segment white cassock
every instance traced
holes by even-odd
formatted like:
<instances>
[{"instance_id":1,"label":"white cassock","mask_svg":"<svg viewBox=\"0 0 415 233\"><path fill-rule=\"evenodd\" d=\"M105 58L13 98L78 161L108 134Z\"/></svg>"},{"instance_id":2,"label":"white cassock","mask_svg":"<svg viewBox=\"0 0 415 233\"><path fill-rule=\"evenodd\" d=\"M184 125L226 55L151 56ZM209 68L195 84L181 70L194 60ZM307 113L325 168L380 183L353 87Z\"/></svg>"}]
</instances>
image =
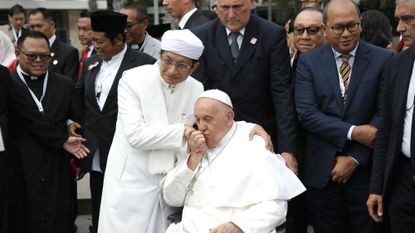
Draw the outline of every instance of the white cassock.
<instances>
[{"instance_id":1,"label":"white cassock","mask_svg":"<svg viewBox=\"0 0 415 233\"><path fill-rule=\"evenodd\" d=\"M191 125L194 123L193 109L196 99L203 91L203 85L191 77L173 87L164 82L160 76L158 63L151 65L145 65L124 72L118 88L118 115L115 134L109 154L104 180L104 184L101 205L98 232L103 233L153 233L164 232L166 228L166 215L171 212L159 196L160 182L167 172L174 167L176 161L185 158L184 122Z\"/></svg>"},{"instance_id":2,"label":"white cassock","mask_svg":"<svg viewBox=\"0 0 415 233\"><path fill-rule=\"evenodd\" d=\"M233 222L246 233L272 233L276 227L285 221L287 209L287 200L305 191L305 188L293 172L288 169L282 157L266 150L263 139L255 136L252 142L247 138L252 127L236 122L216 148L210 149L193 173L187 166L187 160L183 160L177 167L169 172L165 178L163 186L163 195L167 204L174 206L184 206L181 223L171 225L166 232L171 233L209 233L209 230L227 222Z\"/></svg>"}]
</instances>

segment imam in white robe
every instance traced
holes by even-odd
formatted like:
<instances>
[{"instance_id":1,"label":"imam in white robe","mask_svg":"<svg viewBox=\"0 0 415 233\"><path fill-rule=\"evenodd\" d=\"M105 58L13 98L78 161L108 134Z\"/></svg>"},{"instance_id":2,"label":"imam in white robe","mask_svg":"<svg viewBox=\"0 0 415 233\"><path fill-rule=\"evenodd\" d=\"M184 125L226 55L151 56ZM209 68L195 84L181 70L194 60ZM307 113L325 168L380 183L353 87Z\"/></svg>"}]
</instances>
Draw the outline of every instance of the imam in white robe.
<instances>
[{"instance_id":1,"label":"imam in white robe","mask_svg":"<svg viewBox=\"0 0 415 233\"><path fill-rule=\"evenodd\" d=\"M182 153L182 161L185 156L184 123L191 125L194 123L193 109L196 98L203 92L203 85L191 77L176 85L169 85L161 79L159 69L159 63L152 65L145 65L124 72L118 88L118 115L115 134L109 154L105 176L102 196L98 232L103 233L155 233L164 232L167 226L164 220L169 213L169 207L165 206L161 198L159 198L160 182L168 170L172 169Z\"/></svg>"},{"instance_id":2,"label":"imam in white robe","mask_svg":"<svg viewBox=\"0 0 415 233\"><path fill-rule=\"evenodd\" d=\"M199 164L195 171L191 171L187 166L187 159L183 160L177 167L169 172L165 178L162 191L166 203L172 206L184 206L181 223L171 225L166 232L171 233L182 233L186 232L197 233L209 233L209 230L227 222L233 222L246 233L270 233L279 225L285 222L287 209L287 200L305 191L305 188L293 172L287 168L282 157L266 150L264 142L262 138L255 136L252 142L248 138L250 126L236 122L216 148L210 149Z\"/></svg>"}]
</instances>

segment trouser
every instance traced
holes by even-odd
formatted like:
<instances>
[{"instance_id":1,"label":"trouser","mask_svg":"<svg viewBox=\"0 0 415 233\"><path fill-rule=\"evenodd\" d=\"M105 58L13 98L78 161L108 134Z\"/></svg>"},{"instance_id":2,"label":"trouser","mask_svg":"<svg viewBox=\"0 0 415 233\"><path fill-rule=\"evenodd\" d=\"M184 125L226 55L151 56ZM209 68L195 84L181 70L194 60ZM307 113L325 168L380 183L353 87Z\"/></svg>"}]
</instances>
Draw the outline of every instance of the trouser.
<instances>
[{"instance_id":1,"label":"trouser","mask_svg":"<svg viewBox=\"0 0 415 233\"><path fill-rule=\"evenodd\" d=\"M411 168L411 163L410 159L401 155L398 162L396 172L394 175L394 179L391 183L391 191L387 206L391 229L391 233L411 233L415 232L415 192L414 173Z\"/></svg>"},{"instance_id":2,"label":"trouser","mask_svg":"<svg viewBox=\"0 0 415 233\"><path fill-rule=\"evenodd\" d=\"M91 200L92 220L93 230L94 228L94 233L96 233L98 229L99 216L101 199L102 195L103 185L104 174L100 172L92 171L90 173L90 180Z\"/></svg>"}]
</instances>

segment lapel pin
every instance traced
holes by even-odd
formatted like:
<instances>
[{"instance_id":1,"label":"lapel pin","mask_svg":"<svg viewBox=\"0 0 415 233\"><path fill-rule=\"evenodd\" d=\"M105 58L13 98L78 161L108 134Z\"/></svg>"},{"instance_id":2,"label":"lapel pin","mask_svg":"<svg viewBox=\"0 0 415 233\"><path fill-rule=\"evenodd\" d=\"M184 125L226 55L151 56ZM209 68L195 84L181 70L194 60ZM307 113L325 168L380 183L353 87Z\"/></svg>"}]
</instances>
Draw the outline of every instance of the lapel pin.
<instances>
[{"instance_id":1,"label":"lapel pin","mask_svg":"<svg viewBox=\"0 0 415 233\"><path fill-rule=\"evenodd\" d=\"M257 38L253 37L252 37L250 41L251 44L255 45L257 41Z\"/></svg>"},{"instance_id":2,"label":"lapel pin","mask_svg":"<svg viewBox=\"0 0 415 233\"><path fill-rule=\"evenodd\" d=\"M89 65L88 70L90 70L97 66L99 63L97 60L94 64Z\"/></svg>"},{"instance_id":3,"label":"lapel pin","mask_svg":"<svg viewBox=\"0 0 415 233\"><path fill-rule=\"evenodd\" d=\"M58 60L53 60L52 64L53 62L53 65L57 65L58 64Z\"/></svg>"}]
</instances>

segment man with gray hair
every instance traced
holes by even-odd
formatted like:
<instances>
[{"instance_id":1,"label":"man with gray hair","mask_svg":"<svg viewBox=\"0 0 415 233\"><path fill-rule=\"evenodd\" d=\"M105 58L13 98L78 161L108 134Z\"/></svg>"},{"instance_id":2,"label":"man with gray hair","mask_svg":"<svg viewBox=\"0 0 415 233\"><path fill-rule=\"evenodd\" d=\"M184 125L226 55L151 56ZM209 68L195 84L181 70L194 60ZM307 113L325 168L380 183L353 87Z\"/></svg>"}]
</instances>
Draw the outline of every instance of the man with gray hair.
<instances>
[{"instance_id":1,"label":"man with gray hair","mask_svg":"<svg viewBox=\"0 0 415 233\"><path fill-rule=\"evenodd\" d=\"M414 97L415 93L415 73L413 68L415 56L415 0L397 0L396 5L395 16L398 21L397 31L401 33L404 42L408 49L394 56L391 60L389 68L385 76L384 93L384 103L381 118L383 124L379 128L373 160L373 167L370 188L370 194L367 204L371 217L378 222L383 220L390 223L392 233L410 233L414 232L415 226L415 152Z\"/></svg>"},{"instance_id":2,"label":"man with gray hair","mask_svg":"<svg viewBox=\"0 0 415 233\"><path fill-rule=\"evenodd\" d=\"M285 166L285 161L280 155L276 155L265 149L262 138L256 137L251 141L247 138L251 127L234 121L233 106L229 96L225 92L215 89L203 92L198 98L194 106L194 113L198 130L193 131L187 138L190 152L187 158L180 163L176 168L167 174L163 187L163 196L167 204L174 206L184 206L182 219L180 223L171 225L166 232L170 233L199 232L219 233L226 232L241 233L245 232L266 233L275 232L274 229L285 221L287 209L287 201L306 190L294 173Z\"/></svg>"}]
</instances>

